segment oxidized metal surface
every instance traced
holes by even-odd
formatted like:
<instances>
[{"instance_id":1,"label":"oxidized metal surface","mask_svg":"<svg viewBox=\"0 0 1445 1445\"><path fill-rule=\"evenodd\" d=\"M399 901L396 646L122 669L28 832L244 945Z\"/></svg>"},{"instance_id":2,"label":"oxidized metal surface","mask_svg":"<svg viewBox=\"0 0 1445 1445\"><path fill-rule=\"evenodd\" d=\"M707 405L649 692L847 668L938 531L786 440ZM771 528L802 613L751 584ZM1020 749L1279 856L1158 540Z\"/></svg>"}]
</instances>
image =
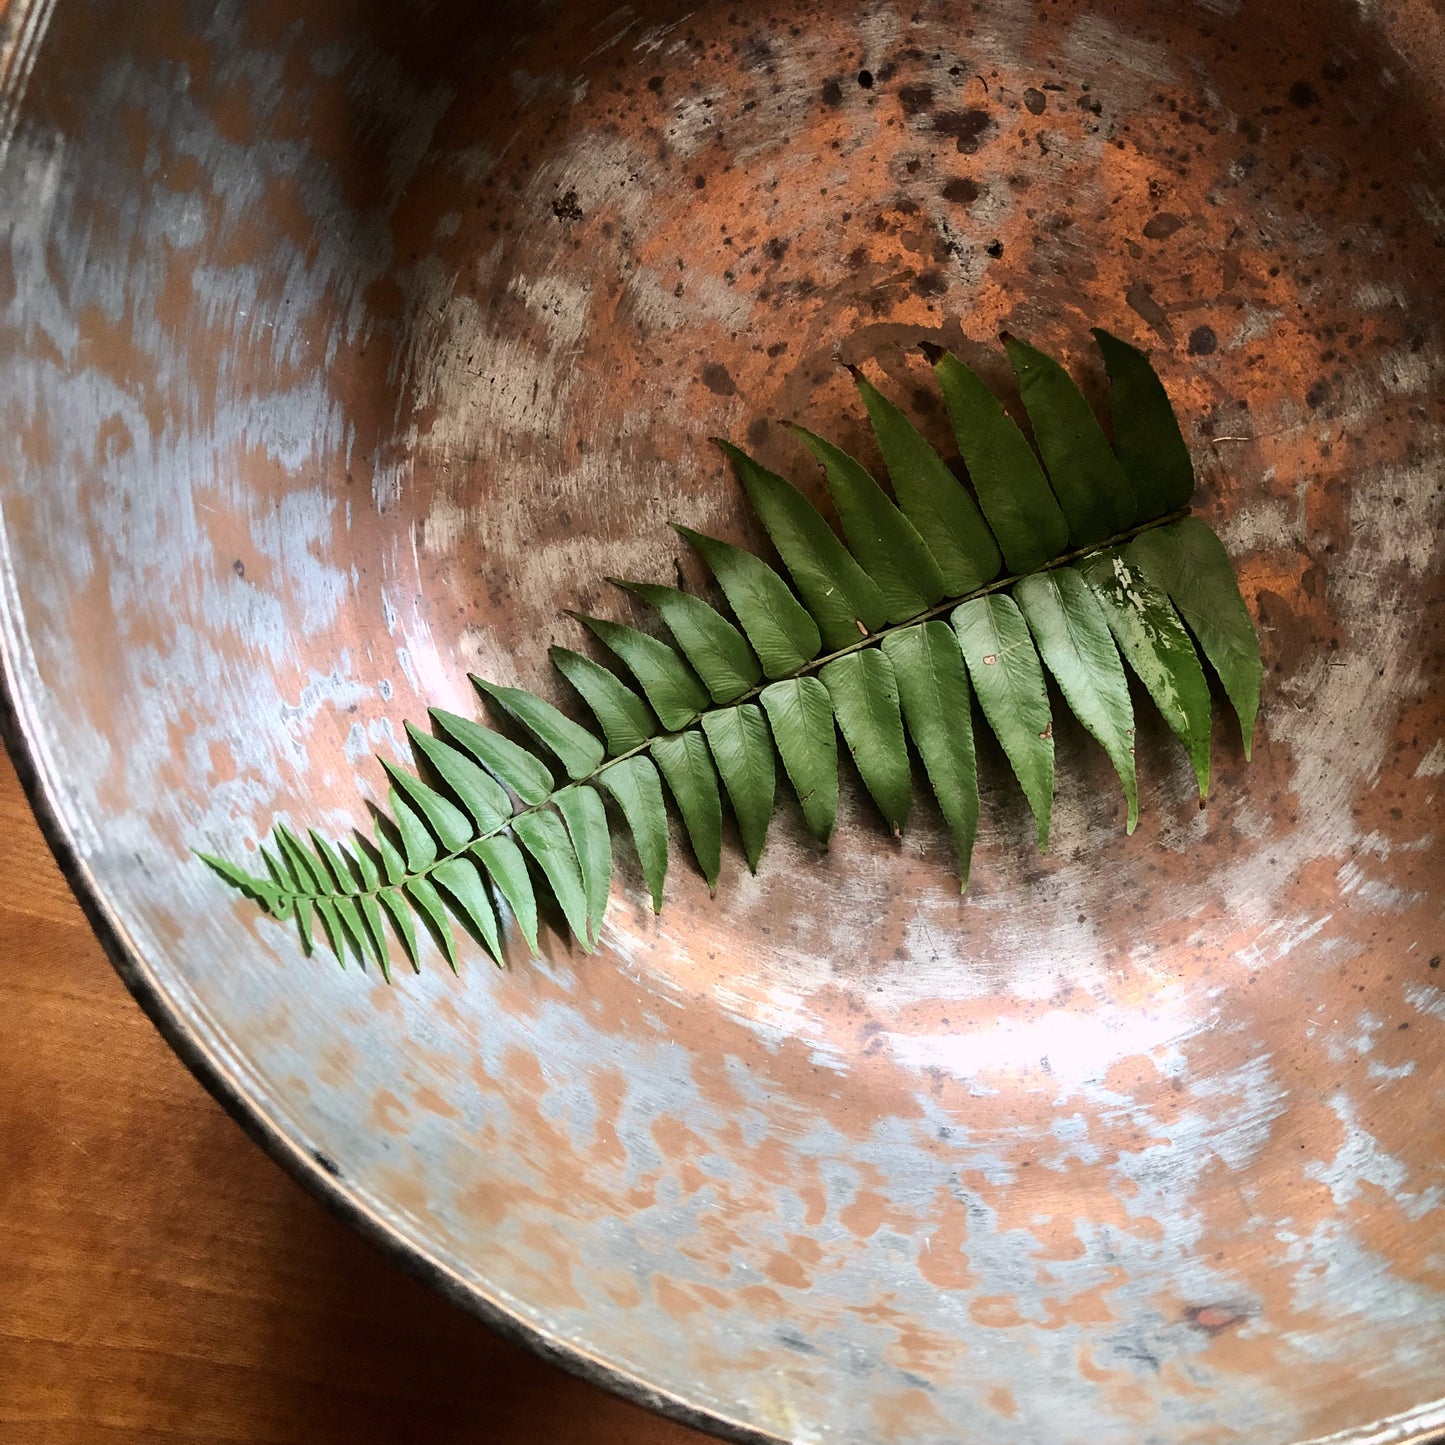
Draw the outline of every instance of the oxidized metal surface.
<instances>
[{"instance_id":1,"label":"oxidized metal surface","mask_svg":"<svg viewBox=\"0 0 1445 1445\"><path fill-rule=\"evenodd\" d=\"M296 1171L455 1294L628 1389L724 1429L809 1442L1260 1442L1417 1437L1445 1421L1445 999L1442 844L1442 20L1426 0L984 3L384 5L63 1L13 5L3 23L0 190L0 634L14 717L60 840L134 986L197 1067ZM1043 859L1000 756L985 757L984 823L970 896L958 899L944 829L928 808L895 844L852 788L827 854L783 813L756 880L731 848L718 899L679 861L659 920L625 861L603 950L494 972L475 956L392 987L313 959L188 859L191 846L242 856L274 817L343 829L427 703L469 710L467 669L549 691L544 646L578 637L563 607L626 613L603 576L673 577L671 519L744 536L739 494L701 439L724 432L799 475L802 456L774 421L796 415L871 454L839 359L865 363L943 436L916 341L954 344L1003 385L991 339L1004 325L1098 377L1084 343L1094 323L1149 345L1185 419L1201 474L1200 506L1236 555L1269 670L1254 764L1221 712L1211 807L1194 807L1187 764L1152 714L1141 725L1142 824L1132 840L1104 757L1062 725L1055 852Z\"/></svg>"}]
</instances>

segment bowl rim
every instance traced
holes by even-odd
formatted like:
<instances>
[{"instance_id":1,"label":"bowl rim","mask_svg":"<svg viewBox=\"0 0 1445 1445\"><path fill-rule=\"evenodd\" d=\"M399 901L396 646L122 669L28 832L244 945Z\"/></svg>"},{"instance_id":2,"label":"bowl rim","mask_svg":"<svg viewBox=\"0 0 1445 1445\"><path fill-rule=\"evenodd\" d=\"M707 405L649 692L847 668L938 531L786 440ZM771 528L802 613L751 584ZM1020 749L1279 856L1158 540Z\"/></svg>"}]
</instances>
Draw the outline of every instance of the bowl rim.
<instances>
[{"instance_id":1,"label":"bowl rim","mask_svg":"<svg viewBox=\"0 0 1445 1445\"><path fill-rule=\"evenodd\" d=\"M512 1342L574 1376L677 1423L739 1445L793 1445L797 1438L777 1435L697 1405L525 1320L441 1261L354 1195L335 1161L284 1130L242 1086L237 1076L186 1022L163 985L107 907L101 887L85 863L53 800L59 790L43 766L39 730L27 729L22 676L14 654L15 641L26 636L23 617L5 584L9 570L3 498L0 494L0 742L13 763L24 795L53 858L115 972L173 1053L254 1144L326 1209L407 1273ZM31 65L44 40L56 0L16 0L9 8L0 0L0 42L11 40L10 54L0 58L0 162L4 157L13 123L23 104ZM1445 1395L1398 1414L1293 1444L1302 1445L1445 1445L1445 1400Z\"/></svg>"},{"instance_id":2,"label":"bowl rim","mask_svg":"<svg viewBox=\"0 0 1445 1445\"><path fill-rule=\"evenodd\" d=\"M84 863L53 802L53 786L41 767L41 751L22 722L18 680L6 638L20 623L0 591L0 619L11 625L0 629L0 741L14 764L24 795L64 879L116 973L171 1050L246 1135L320 1203L332 1217L351 1228L403 1270L508 1339L567 1372L656 1414L738 1445L790 1445L787 1439L693 1404L576 1345L530 1323L472 1285L367 1206L344 1185L336 1162L284 1131L242 1087L235 1075L186 1023L138 950L133 949L106 905L100 887ZM0 508L0 535L6 528Z\"/></svg>"}]
</instances>

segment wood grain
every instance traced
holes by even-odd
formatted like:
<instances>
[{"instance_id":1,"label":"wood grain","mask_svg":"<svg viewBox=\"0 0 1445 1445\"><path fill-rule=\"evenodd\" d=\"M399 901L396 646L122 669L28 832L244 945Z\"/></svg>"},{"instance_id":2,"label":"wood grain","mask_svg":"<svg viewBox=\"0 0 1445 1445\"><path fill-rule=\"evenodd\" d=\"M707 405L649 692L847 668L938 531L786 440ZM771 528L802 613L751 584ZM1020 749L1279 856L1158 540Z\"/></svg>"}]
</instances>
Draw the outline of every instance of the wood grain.
<instances>
[{"instance_id":1,"label":"wood grain","mask_svg":"<svg viewBox=\"0 0 1445 1445\"><path fill-rule=\"evenodd\" d=\"M221 1445L442 1445L473 1441L496 1445L690 1445L706 1437L669 1423L560 1372L498 1336L416 1283L333 1219L248 1140L168 1050L110 968L47 851L8 759L0 749L0 852L11 891L0 907L0 1440L6 1445Z\"/></svg>"}]
</instances>

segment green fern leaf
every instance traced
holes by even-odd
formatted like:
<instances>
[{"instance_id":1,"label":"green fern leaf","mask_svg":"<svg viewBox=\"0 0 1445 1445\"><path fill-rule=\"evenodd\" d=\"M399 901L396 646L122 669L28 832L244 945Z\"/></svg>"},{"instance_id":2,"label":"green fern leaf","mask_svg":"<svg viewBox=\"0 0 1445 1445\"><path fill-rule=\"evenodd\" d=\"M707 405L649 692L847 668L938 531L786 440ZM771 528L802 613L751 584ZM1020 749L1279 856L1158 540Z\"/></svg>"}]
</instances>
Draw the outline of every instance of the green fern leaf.
<instances>
[{"instance_id":1,"label":"green fern leaf","mask_svg":"<svg viewBox=\"0 0 1445 1445\"><path fill-rule=\"evenodd\" d=\"M274 912L282 890L275 882L254 877L241 868L215 856L198 851L197 856L226 882L255 902L259 903L270 912Z\"/></svg>"},{"instance_id":2,"label":"green fern leaf","mask_svg":"<svg viewBox=\"0 0 1445 1445\"><path fill-rule=\"evenodd\" d=\"M477 827L486 832L502 826L513 810L511 800L503 787L468 754L428 734L408 722L406 732L415 752L420 753L471 815Z\"/></svg>"},{"instance_id":3,"label":"green fern leaf","mask_svg":"<svg viewBox=\"0 0 1445 1445\"><path fill-rule=\"evenodd\" d=\"M342 845L337 848L361 882L361 888L356 895L356 905L366 931L368 950L380 966L384 979L390 982L390 965L385 931L377 900L377 894L381 886L380 872L365 843L360 838L353 838L350 847Z\"/></svg>"},{"instance_id":4,"label":"green fern leaf","mask_svg":"<svg viewBox=\"0 0 1445 1445\"><path fill-rule=\"evenodd\" d=\"M516 743L493 730L434 706L429 711L430 718L455 742L526 804L535 806L547 801L555 784L551 772L541 760ZM461 845L444 839L445 844L454 850Z\"/></svg>"},{"instance_id":5,"label":"green fern leaf","mask_svg":"<svg viewBox=\"0 0 1445 1445\"><path fill-rule=\"evenodd\" d=\"M448 858L436 867L433 876L444 893L443 901L454 904L452 911L459 919L483 944L496 963L502 964L503 956L496 916L476 866L465 858Z\"/></svg>"},{"instance_id":6,"label":"green fern leaf","mask_svg":"<svg viewBox=\"0 0 1445 1445\"><path fill-rule=\"evenodd\" d=\"M377 862L372 856L368 845L357 835L350 840L350 846L341 845L340 851L344 853L356 874L361 880L363 894L373 893L380 887L381 881Z\"/></svg>"},{"instance_id":7,"label":"green fern leaf","mask_svg":"<svg viewBox=\"0 0 1445 1445\"><path fill-rule=\"evenodd\" d=\"M383 871L387 885L395 887L400 885L406 874L406 863L396 848L380 816L373 819L376 842Z\"/></svg>"},{"instance_id":8,"label":"green fern leaf","mask_svg":"<svg viewBox=\"0 0 1445 1445\"><path fill-rule=\"evenodd\" d=\"M631 672L664 728L672 732L686 728L707 708L709 701L707 694L695 675L675 650L659 640L634 628L582 614L574 614Z\"/></svg>"},{"instance_id":9,"label":"green fern leaf","mask_svg":"<svg viewBox=\"0 0 1445 1445\"><path fill-rule=\"evenodd\" d=\"M283 823L278 822L273 829L281 857L289 870L292 886L313 895L330 891L325 876L325 871L311 855L296 835Z\"/></svg>"},{"instance_id":10,"label":"green fern leaf","mask_svg":"<svg viewBox=\"0 0 1445 1445\"><path fill-rule=\"evenodd\" d=\"M360 913L357 898L339 894L333 901L333 905L359 961L364 965L368 957L380 964L384 964L384 949L378 952Z\"/></svg>"},{"instance_id":11,"label":"green fern leaf","mask_svg":"<svg viewBox=\"0 0 1445 1445\"><path fill-rule=\"evenodd\" d=\"M418 815L407 803L398 788L389 790L389 804L403 845L406 873L421 874L437 860L437 841ZM466 839L471 833L460 813L434 794L433 801L423 805L444 820L441 829L450 838ZM388 767L387 771L400 783L405 775ZM448 808L457 815L454 821L441 808ZM417 791L429 791L416 784Z\"/></svg>"},{"instance_id":12,"label":"green fern leaf","mask_svg":"<svg viewBox=\"0 0 1445 1445\"><path fill-rule=\"evenodd\" d=\"M417 936L410 906L395 887L386 887L378 895L379 902L391 920L406 957L415 972L421 971Z\"/></svg>"},{"instance_id":13,"label":"green fern leaf","mask_svg":"<svg viewBox=\"0 0 1445 1445\"><path fill-rule=\"evenodd\" d=\"M1191 517L1137 536L1126 548L1126 557L1172 600L1222 682L1239 718L1246 760L1251 756L1263 671L1258 639L1223 544L1207 525Z\"/></svg>"},{"instance_id":14,"label":"green fern leaf","mask_svg":"<svg viewBox=\"0 0 1445 1445\"><path fill-rule=\"evenodd\" d=\"M408 878L403 887L404 894L411 899L454 974L458 968L458 957L454 938L449 925L445 906L436 888L427 876Z\"/></svg>"},{"instance_id":15,"label":"green fern leaf","mask_svg":"<svg viewBox=\"0 0 1445 1445\"><path fill-rule=\"evenodd\" d=\"M337 891L344 894L355 894L358 890L358 883L350 868L330 841L313 829L308 832L315 854L320 858L335 883Z\"/></svg>"},{"instance_id":16,"label":"green fern leaf","mask_svg":"<svg viewBox=\"0 0 1445 1445\"><path fill-rule=\"evenodd\" d=\"M390 791L392 814L396 818L406 854L408 869L413 872L421 871L436 859L436 841L450 852L462 847L473 834L472 826L465 815L451 802L416 778L383 759L383 767L395 786Z\"/></svg>"},{"instance_id":17,"label":"green fern leaf","mask_svg":"<svg viewBox=\"0 0 1445 1445\"><path fill-rule=\"evenodd\" d=\"M668 861L668 825L660 779L655 765L646 757L634 756L612 764L599 774L599 781L619 806L632 834L637 855L652 898L654 912L661 912Z\"/></svg>"},{"instance_id":18,"label":"green fern leaf","mask_svg":"<svg viewBox=\"0 0 1445 1445\"><path fill-rule=\"evenodd\" d=\"M793 429L824 469L828 489L838 509L847 543L884 598L887 622L900 623L915 617L946 595L941 570L914 526L885 494L865 468L842 450L801 427Z\"/></svg>"},{"instance_id":19,"label":"green fern leaf","mask_svg":"<svg viewBox=\"0 0 1445 1445\"><path fill-rule=\"evenodd\" d=\"M284 911L290 907L290 901L296 894L298 885L289 868L284 865L280 858L262 843L257 849L266 869L267 875L277 890L275 901L271 906L278 917L284 916ZM206 855L199 855L204 859Z\"/></svg>"},{"instance_id":20,"label":"green fern leaf","mask_svg":"<svg viewBox=\"0 0 1445 1445\"><path fill-rule=\"evenodd\" d=\"M1139 521L1150 521L1188 506L1195 488L1195 476L1188 448L1162 383L1143 352L1097 327L1093 333L1111 379L1110 403L1114 450L1136 497Z\"/></svg>"},{"instance_id":21,"label":"green fern leaf","mask_svg":"<svg viewBox=\"0 0 1445 1445\"><path fill-rule=\"evenodd\" d=\"M656 720L648 706L610 671L586 656L560 647L553 647L549 654L553 663L584 699L595 714L607 740L608 750L615 755L625 754L644 744L657 730Z\"/></svg>"},{"instance_id":22,"label":"green fern leaf","mask_svg":"<svg viewBox=\"0 0 1445 1445\"><path fill-rule=\"evenodd\" d=\"M1124 665L1134 671L1188 752L1204 798L1209 783L1209 696L1200 654L1216 669L1237 712L1249 754L1263 673L1257 638L1220 540L1201 522L1178 514L1194 488L1188 452L1160 381L1141 352L1104 332L1095 333L1112 380L1113 449L1076 385L1056 362L1012 339L1007 343L1043 461L982 381L956 358L933 350L934 368L978 501L900 410L853 372L894 488L891 497L857 460L809 430L798 435L822 465L846 543L797 488L729 445L721 444L794 584L744 549L678 526L709 567L736 621L679 587L619 582L660 613L677 646L608 618L579 617L635 679L640 692L589 656L555 647L550 657L596 718L602 738L532 692L472 678L481 699L517 724L517 739L454 713L431 709L436 735L406 725L422 776L386 762L388 813L374 816L375 841L302 838L278 821L259 877L210 854L199 855L210 871L278 918L292 918L307 954L317 926L343 967L349 953L390 975L387 920L412 968L420 968L418 919L455 970L460 960L451 920L501 964L504 904L534 954L538 948L539 892L550 896L585 952L599 944L614 874L609 796L629 828L655 911L662 905L670 845L664 779L703 875L714 890L721 871L724 792L737 820L748 867L756 870L772 823L779 758L811 834L827 843L838 813L838 731L889 827L900 833L913 803L909 738L957 847L961 886L967 886L980 809L971 695L1002 746L1034 814L1039 848L1049 844L1055 748L1044 669L1054 677L1071 713L1105 748L1125 788L1128 832L1137 820L1134 717Z\"/></svg>"},{"instance_id":23,"label":"green fern leaf","mask_svg":"<svg viewBox=\"0 0 1445 1445\"><path fill-rule=\"evenodd\" d=\"M369 942L369 950L377 963L386 982L391 982L391 976L388 946L377 896L371 893L362 893L355 902L363 920Z\"/></svg>"},{"instance_id":24,"label":"green fern leaf","mask_svg":"<svg viewBox=\"0 0 1445 1445\"><path fill-rule=\"evenodd\" d=\"M809 831L821 842L826 844L835 824L838 800L838 782L836 736L831 698L823 684L814 677L801 677L771 684L759 695L777 749L798 799Z\"/></svg>"},{"instance_id":25,"label":"green fern leaf","mask_svg":"<svg viewBox=\"0 0 1445 1445\"><path fill-rule=\"evenodd\" d=\"M560 790L553 800L567 827L582 877L588 937L595 946L598 942L609 899L612 871L612 857L610 833L602 800L593 788L586 786L570 786Z\"/></svg>"},{"instance_id":26,"label":"green fern leaf","mask_svg":"<svg viewBox=\"0 0 1445 1445\"><path fill-rule=\"evenodd\" d=\"M612 579L619 586L643 598L662 615L687 660L717 704L730 703L754 686L762 676L760 665L741 633L708 603L677 588Z\"/></svg>"},{"instance_id":27,"label":"green fern leaf","mask_svg":"<svg viewBox=\"0 0 1445 1445\"><path fill-rule=\"evenodd\" d=\"M470 851L485 870L493 885L507 903L533 956L539 953L537 901L524 856L511 837L501 834L480 840Z\"/></svg>"},{"instance_id":28,"label":"green fern leaf","mask_svg":"<svg viewBox=\"0 0 1445 1445\"><path fill-rule=\"evenodd\" d=\"M793 579L826 644L830 648L846 647L862 635L881 629L888 620L888 602L857 560L847 551L822 516L792 484L764 468L729 443L717 443L730 460L768 534Z\"/></svg>"},{"instance_id":29,"label":"green fern leaf","mask_svg":"<svg viewBox=\"0 0 1445 1445\"><path fill-rule=\"evenodd\" d=\"M346 967L347 946L344 931L332 897L320 897L315 900L316 915L320 922L327 944L342 969Z\"/></svg>"},{"instance_id":30,"label":"green fern leaf","mask_svg":"<svg viewBox=\"0 0 1445 1445\"><path fill-rule=\"evenodd\" d=\"M1210 772L1210 702L1208 688L1196 651L1169 598L1148 583L1119 550L1111 549L1080 562L1078 569L1098 601L1121 654L1143 684L1166 722L1188 751L1202 801L1207 798Z\"/></svg>"},{"instance_id":31,"label":"green fern leaf","mask_svg":"<svg viewBox=\"0 0 1445 1445\"><path fill-rule=\"evenodd\" d=\"M537 811L518 815L512 826L523 848L537 862L565 916L568 927L585 952L593 952L587 921L587 905L585 887L575 850L561 818L552 811Z\"/></svg>"},{"instance_id":32,"label":"green fern leaf","mask_svg":"<svg viewBox=\"0 0 1445 1445\"><path fill-rule=\"evenodd\" d=\"M318 895L331 896L339 892L331 870L317 853L307 850L306 857L311 866L312 876L316 883ZM313 839L317 836L312 829L309 834ZM304 843L300 846L305 847Z\"/></svg>"},{"instance_id":33,"label":"green fern leaf","mask_svg":"<svg viewBox=\"0 0 1445 1445\"><path fill-rule=\"evenodd\" d=\"M293 914L304 955L310 956L314 947L312 931L313 911L313 899L303 894L299 894L294 897Z\"/></svg>"}]
</instances>

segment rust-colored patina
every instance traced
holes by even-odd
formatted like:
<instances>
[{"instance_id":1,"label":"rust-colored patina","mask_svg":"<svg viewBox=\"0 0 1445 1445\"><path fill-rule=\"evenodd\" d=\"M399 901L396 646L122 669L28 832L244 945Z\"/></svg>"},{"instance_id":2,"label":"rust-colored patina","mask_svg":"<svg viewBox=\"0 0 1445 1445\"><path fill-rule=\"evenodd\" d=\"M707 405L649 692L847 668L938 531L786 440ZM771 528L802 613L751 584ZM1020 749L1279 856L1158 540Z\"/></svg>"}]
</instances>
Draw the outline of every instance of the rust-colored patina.
<instances>
[{"instance_id":1,"label":"rust-colored patina","mask_svg":"<svg viewBox=\"0 0 1445 1445\"><path fill-rule=\"evenodd\" d=\"M14 729L52 834L131 984L200 1073L288 1165L458 1298L622 1389L738 1438L833 1442L1259 1442L1418 1439L1445 1422L1445 1003L1441 792L1443 24L1428 0L983 3L413 4L16 0L0 23L0 637ZM1254 764L1221 713L1210 808L1198 811L1186 761L1150 713L1139 728L1144 819L1132 840L1103 754L1060 724L1060 815L1045 859L1001 757L984 758L984 824L970 895L959 900L945 831L929 809L894 843L853 787L827 854L783 815L755 880L732 847L719 897L677 865L660 920L624 856L604 949L585 959L551 935L546 959L497 974L477 955L391 987L314 959L191 861L192 846L243 857L275 816L342 830L384 786L378 763L429 703L469 711L468 670L547 691L546 644L580 641L563 608L628 612L602 577L702 580L665 522L747 536L738 492L701 439L721 432L808 476L779 419L798 416L872 456L841 360L862 364L945 438L918 341L955 346L1002 389L1001 327L1069 358L1097 393L1090 324L1149 345L1185 420L1201 475L1200 507L1236 556L1269 670Z\"/></svg>"}]
</instances>

